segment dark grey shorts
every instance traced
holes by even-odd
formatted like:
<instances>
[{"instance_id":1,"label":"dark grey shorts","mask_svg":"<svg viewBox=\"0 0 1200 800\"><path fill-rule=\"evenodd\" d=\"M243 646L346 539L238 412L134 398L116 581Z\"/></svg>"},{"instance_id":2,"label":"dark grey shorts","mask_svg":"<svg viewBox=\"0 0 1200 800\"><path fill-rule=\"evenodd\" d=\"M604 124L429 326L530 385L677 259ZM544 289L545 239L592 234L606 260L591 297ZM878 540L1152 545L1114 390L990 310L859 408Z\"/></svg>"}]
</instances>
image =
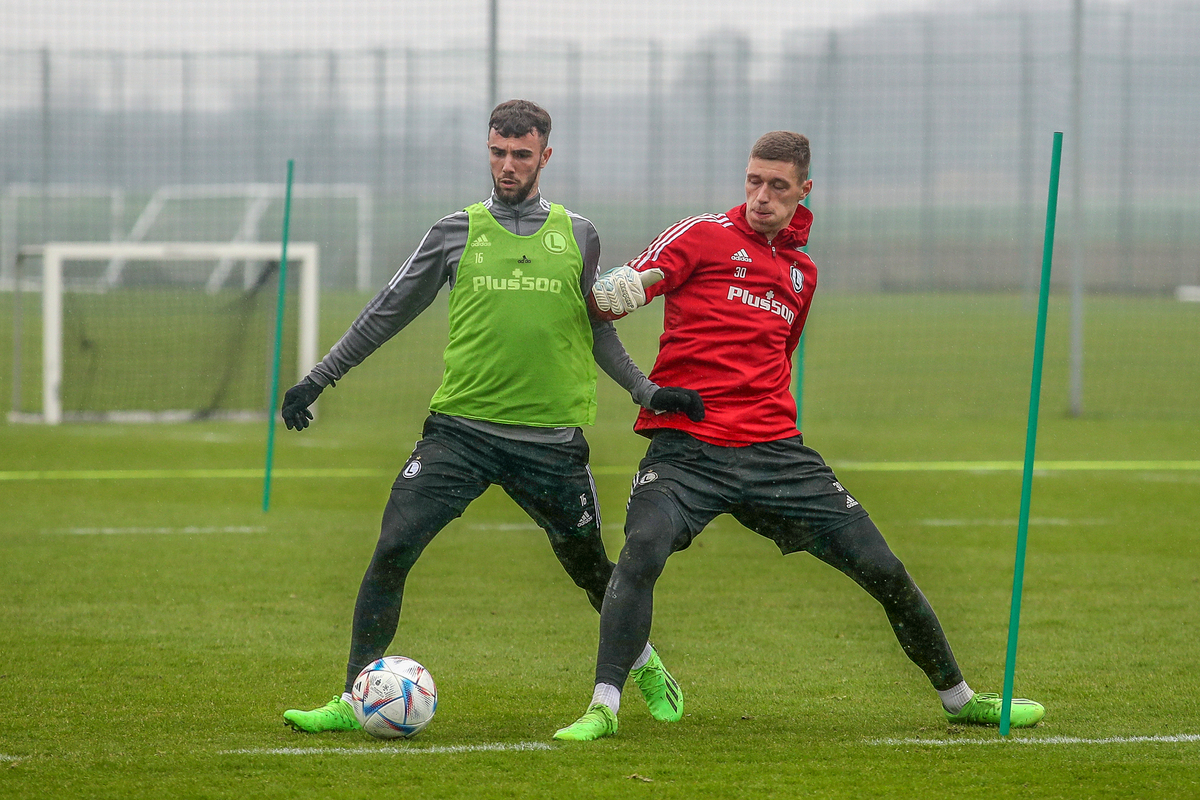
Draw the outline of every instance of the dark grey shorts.
<instances>
[{"instance_id":1,"label":"dark grey shorts","mask_svg":"<svg viewBox=\"0 0 1200 800\"><path fill-rule=\"evenodd\" d=\"M656 492L648 498L680 520L693 539L714 517L727 512L751 530L773 540L784 554L801 551L822 535L868 515L859 502L849 494L817 452L803 445L802 436L739 447L711 445L678 430L663 430L655 434L632 484L631 499Z\"/></svg>"},{"instance_id":2,"label":"dark grey shorts","mask_svg":"<svg viewBox=\"0 0 1200 800\"><path fill-rule=\"evenodd\" d=\"M418 442L393 485L392 492L412 492L450 507L460 514L492 484L499 485L541 527L553 536L600 536L601 523L597 492L588 464L589 447L581 430L577 430L572 441L564 444L547 444L512 440L486 434L440 414L432 414L425 422L422 439Z\"/></svg>"}]
</instances>

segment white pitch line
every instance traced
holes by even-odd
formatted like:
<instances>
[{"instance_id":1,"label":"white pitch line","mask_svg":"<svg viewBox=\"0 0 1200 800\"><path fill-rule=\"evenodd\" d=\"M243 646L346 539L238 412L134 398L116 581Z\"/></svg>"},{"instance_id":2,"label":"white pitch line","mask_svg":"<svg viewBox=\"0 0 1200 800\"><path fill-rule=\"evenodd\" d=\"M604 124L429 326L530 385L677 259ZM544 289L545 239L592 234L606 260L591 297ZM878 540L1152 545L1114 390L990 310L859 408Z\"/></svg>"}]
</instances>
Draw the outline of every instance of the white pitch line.
<instances>
[{"instance_id":1,"label":"white pitch line","mask_svg":"<svg viewBox=\"0 0 1200 800\"><path fill-rule=\"evenodd\" d=\"M920 524L933 527L1015 527L1018 523L1017 519L934 519L921 519ZM1029 519L1029 525L1042 526L1080 526L1103 525L1109 524L1108 520L1096 519L1035 518Z\"/></svg>"},{"instance_id":2,"label":"white pitch line","mask_svg":"<svg viewBox=\"0 0 1200 800\"><path fill-rule=\"evenodd\" d=\"M232 533L244 534L267 532L265 527L228 526L224 527L184 527L180 528L164 527L88 528L72 528L50 531L44 533L54 533L76 535L115 535L138 534L199 534Z\"/></svg>"},{"instance_id":3,"label":"white pitch line","mask_svg":"<svg viewBox=\"0 0 1200 800\"><path fill-rule=\"evenodd\" d=\"M940 746L1018 744L1024 745L1119 744L1154 743L1183 743L1200 742L1200 734L1181 734L1180 735L1095 738L1068 737L1064 736L1033 737L1009 739L1001 738L944 740L940 739L894 738L868 740L866 744L890 746Z\"/></svg>"},{"instance_id":4,"label":"white pitch line","mask_svg":"<svg viewBox=\"0 0 1200 800\"><path fill-rule=\"evenodd\" d=\"M467 527L472 530L494 530L505 531L528 530L541 530L536 524L532 522L526 523L476 523L468 524Z\"/></svg>"},{"instance_id":5,"label":"white pitch line","mask_svg":"<svg viewBox=\"0 0 1200 800\"><path fill-rule=\"evenodd\" d=\"M553 749L550 745L540 742L521 742L509 744L503 743L476 745L463 745L420 747L328 748L271 748L226 750L219 753L223 755L406 755L429 754L451 754L481 752L527 751L540 751Z\"/></svg>"},{"instance_id":6,"label":"white pitch line","mask_svg":"<svg viewBox=\"0 0 1200 800\"><path fill-rule=\"evenodd\" d=\"M0 762L11 761L19 761L23 757L4 754L0 754Z\"/></svg>"},{"instance_id":7,"label":"white pitch line","mask_svg":"<svg viewBox=\"0 0 1200 800\"><path fill-rule=\"evenodd\" d=\"M542 529L536 524L532 522L526 523L475 523L467 524L466 527L471 530L521 531L541 531ZM605 521L603 525L605 530L621 530L624 526L624 519L612 521Z\"/></svg>"}]
</instances>

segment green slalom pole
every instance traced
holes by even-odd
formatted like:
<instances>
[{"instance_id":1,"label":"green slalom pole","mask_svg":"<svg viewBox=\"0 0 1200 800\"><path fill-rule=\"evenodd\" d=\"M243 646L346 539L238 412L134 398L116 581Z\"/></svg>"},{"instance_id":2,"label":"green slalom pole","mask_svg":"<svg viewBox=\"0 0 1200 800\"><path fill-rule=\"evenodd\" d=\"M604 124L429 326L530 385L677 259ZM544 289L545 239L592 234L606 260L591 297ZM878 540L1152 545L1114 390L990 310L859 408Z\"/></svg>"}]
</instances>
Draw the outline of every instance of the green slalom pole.
<instances>
[{"instance_id":1,"label":"green slalom pole","mask_svg":"<svg viewBox=\"0 0 1200 800\"><path fill-rule=\"evenodd\" d=\"M273 460L276 408L278 404L280 370L287 276L289 230L294 166L294 160L289 159L287 163L287 172L282 232L282 241L276 313L276 318L270 400L268 410L268 427L262 508L264 513L269 511Z\"/></svg>"},{"instance_id":2,"label":"green slalom pole","mask_svg":"<svg viewBox=\"0 0 1200 800\"><path fill-rule=\"evenodd\" d=\"M1062 147L1062 132L1054 132L1053 142L1038 310L1030 398L1028 424L1017 540L1000 729L1000 736L1009 736L1024 567L1035 453L1045 337Z\"/></svg>"}]
</instances>

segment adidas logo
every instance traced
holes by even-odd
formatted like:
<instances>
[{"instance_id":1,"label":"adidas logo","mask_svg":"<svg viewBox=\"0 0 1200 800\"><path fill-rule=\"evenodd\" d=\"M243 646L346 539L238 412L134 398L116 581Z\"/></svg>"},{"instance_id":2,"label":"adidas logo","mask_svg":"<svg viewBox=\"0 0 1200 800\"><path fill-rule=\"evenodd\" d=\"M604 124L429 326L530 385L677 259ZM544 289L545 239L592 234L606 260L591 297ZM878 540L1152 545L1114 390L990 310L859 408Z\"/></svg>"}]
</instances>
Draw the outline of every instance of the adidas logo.
<instances>
[{"instance_id":1,"label":"adidas logo","mask_svg":"<svg viewBox=\"0 0 1200 800\"><path fill-rule=\"evenodd\" d=\"M582 527L593 521L594 518L591 513L585 510L578 523L576 527Z\"/></svg>"},{"instance_id":2,"label":"adidas logo","mask_svg":"<svg viewBox=\"0 0 1200 800\"><path fill-rule=\"evenodd\" d=\"M492 245L485 234L483 234L476 238L471 244L472 247L486 247Z\"/></svg>"},{"instance_id":3,"label":"adidas logo","mask_svg":"<svg viewBox=\"0 0 1200 800\"><path fill-rule=\"evenodd\" d=\"M521 259L520 258L517 263L526 264L532 263L530 259L523 255Z\"/></svg>"},{"instance_id":4,"label":"adidas logo","mask_svg":"<svg viewBox=\"0 0 1200 800\"><path fill-rule=\"evenodd\" d=\"M731 260L743 262L752 262L752 259L748 255L744 249L740 249L740 250L731 256Z\"/></svg>"},{"instance_id":5,"label":"adidas logo","mask_svg":"<svg viewBox=\"0 0 1200 800\"><path fill-rule=\"evenodd\" d=\"M848 495L847 494L846 501L846 509L852 508L859 505L858 501Z\"/></svg>"}]
</instances>

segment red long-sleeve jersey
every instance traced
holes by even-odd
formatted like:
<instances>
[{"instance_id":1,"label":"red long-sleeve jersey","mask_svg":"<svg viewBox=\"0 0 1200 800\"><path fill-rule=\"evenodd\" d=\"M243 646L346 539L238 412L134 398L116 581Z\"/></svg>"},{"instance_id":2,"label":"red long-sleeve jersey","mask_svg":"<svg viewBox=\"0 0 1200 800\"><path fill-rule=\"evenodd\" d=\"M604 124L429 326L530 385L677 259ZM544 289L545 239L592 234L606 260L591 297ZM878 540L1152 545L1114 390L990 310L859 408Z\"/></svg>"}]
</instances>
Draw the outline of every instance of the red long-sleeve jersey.
<instances>
[{"instance_id":1,"label":"red long-sleeve jersey","mask_svg":"<svg viewBox=\"0 0 1200 800\"><path fill-rule=\"evenodd\" d=\"M706 406L706 419L696 424L680 413L658 415L643 408L634 427L644 435L657 428L677 428L714 445L739 446L797 436L796 405L791 390L791 359L802 332L816 284L817 270L810 258L800 250L807 242L813 215L801 205L788 225L769 242L747 224L744 204L723 214L705 214L684 219L664 231L636 258L626 264L639 271L659 268L666 278L647 289L647 299L664 295L664 326L659 353L649 379L661 386L679 386L698 390Z\"/></svg>"}]
</instances>

